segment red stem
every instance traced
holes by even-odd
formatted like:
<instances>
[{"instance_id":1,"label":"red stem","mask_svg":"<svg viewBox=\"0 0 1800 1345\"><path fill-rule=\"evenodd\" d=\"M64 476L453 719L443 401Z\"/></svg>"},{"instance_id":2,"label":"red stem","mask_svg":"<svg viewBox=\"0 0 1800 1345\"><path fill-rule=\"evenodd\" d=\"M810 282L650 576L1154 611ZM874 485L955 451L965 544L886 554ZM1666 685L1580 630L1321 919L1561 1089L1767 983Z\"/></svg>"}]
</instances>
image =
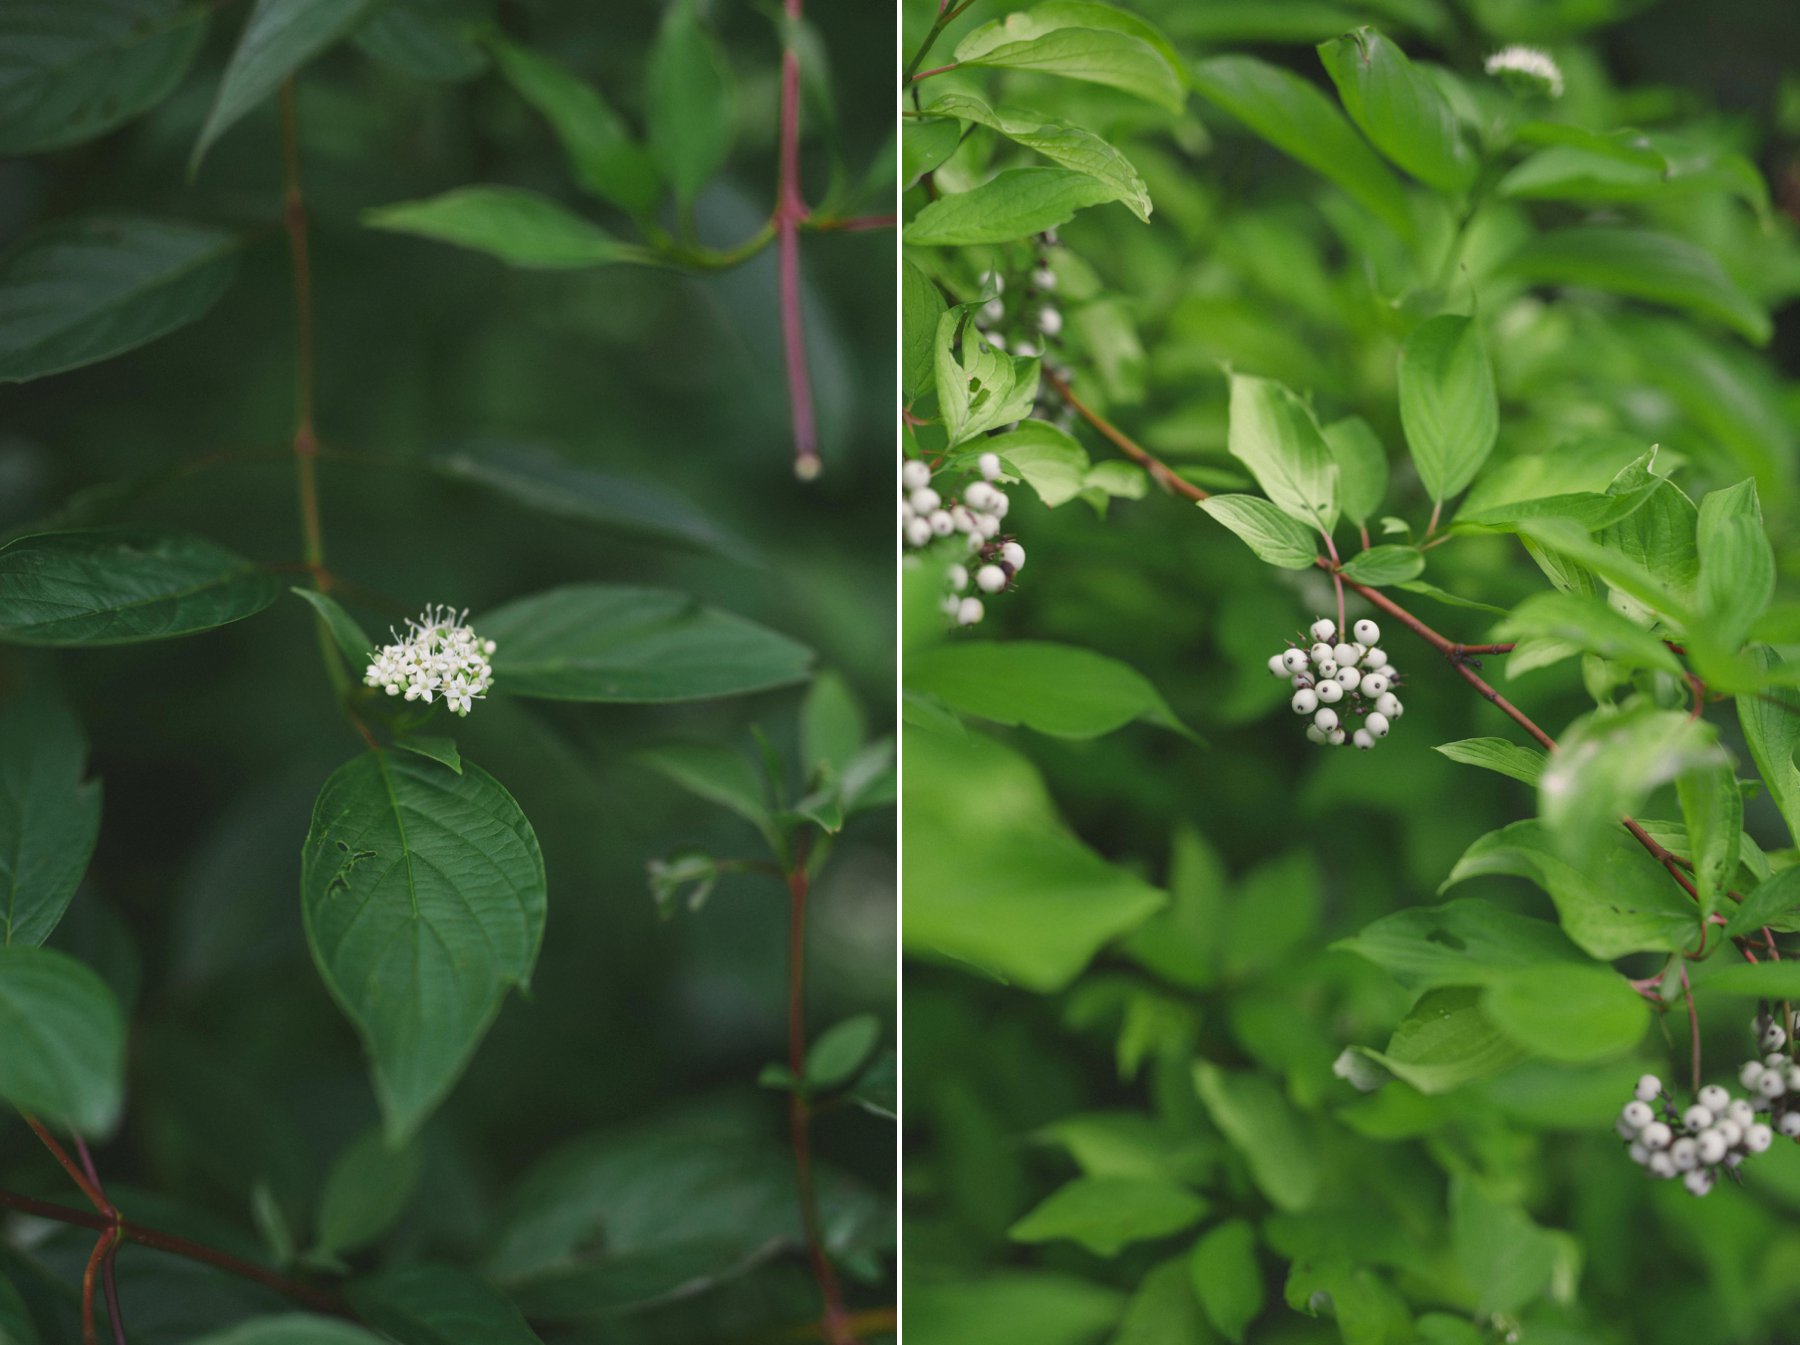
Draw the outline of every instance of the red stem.
<instances>
[{"instance_id":1,"label":"red stem","mask_svg":"<svg viewBox=\"0 0 1800 1345\"><path fill-rule=\"evenodd\" d=\"M775 215L778 249L778 281L783 344L795 450L794 471L801 480L815 479L821 467L803 325L797 230L809 213L800 186L799 149L800 72L798 48L790 41L784 50L782 64L779 139L779 177ZM802 18L803 0L785 0L785 14L792 25Z\"/></svg>"},{"instance_id":2,"label":"red stem","mask_svg":"<svg viewBox=\"0 0 1800 1345\"><path fill-rule=\"evenodd\" d=\"M1189 482L1084 403L1074 392L1068 381L1045 368L1042 377L1079 416L1124 454L1145 469L1163 489L1197 502L1209 498L1205 490Z\"/></svg>"},{"instance_id":3,"label":"red stem","mask_svg":"<svg viewBox=\"0 0 1800 1345\"><path fill-rule=\"evenodd\" d=\"M96 1210L103 1216L113 1216L117 1212L100 1189L97 1181L92 1181L71 1158L45 1126L32 1115L20 1111L23 1119Z\"/></svg>"},{"instance_id":4,"label":"red stem","mask_svg":"<svg viewBox=\"0 0 1800 1345\"><path fill-rule=\"evenodd\" d=\"M855 1341L834 1268L825 1249L817 1208L811 1153L810 1130L811 1107L802 1085L806 1052L805 1007L805 931L809 880L803 852L795 858L793 869L786 875L790 900L788 1006L788 1063L792 1079L789 1112L791 1143L794 1151L801 1218L808 1256L824 1302L823 1329L827 1345L855 1345Z\"/></svg>"},{"instance_id":5,"label":"red stem","mask_svg":"<svg viewBox=\"0 0 1800 1345\"><path fill-rule=\"evenodd\" d=\"M814 232L853 232L877 230L896 227L897 219L893 214L837 218L814 218L807 221L805 227Z\"/></svg>"}]
</instances>

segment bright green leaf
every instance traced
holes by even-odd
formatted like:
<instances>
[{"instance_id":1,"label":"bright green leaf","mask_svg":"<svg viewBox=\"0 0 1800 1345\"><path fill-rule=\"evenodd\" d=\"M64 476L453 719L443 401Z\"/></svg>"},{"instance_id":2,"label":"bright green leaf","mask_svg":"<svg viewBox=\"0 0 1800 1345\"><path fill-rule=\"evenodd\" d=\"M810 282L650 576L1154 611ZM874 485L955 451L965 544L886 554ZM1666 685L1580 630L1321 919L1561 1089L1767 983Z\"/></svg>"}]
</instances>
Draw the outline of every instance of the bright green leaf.
<instances>
[{"instance_id":1,"label":"bright green leaf","mask_svg":"<svg viewBox=\"0 0 1800 1345\"><path fill-rule=\"evenodd\" d=\"M1309 407L1291 391L1275 381L1233 373L1230 380L1228 444L1232 456L1243 462L1275 505L1310 528L1329 534L1338 520L1337 465Z\"/></svg>"},{"instance_id":2,"label":"bright green leaf","mask_svg":"<svg viewBox=\"0 0 1800 1345\"><path fill-rule=\"evenodd\" d=\"M1204 1059L1193 1067L1196 1086L1215 1124L1246 1160L1256 1184L1277 1208L1291 1212L1305 1209L1317 1199L1323 1179L1319 1150L1305 1125L1274 1082L1264 1074L1228 1071Z\"/></svg>"},{"instance_id":3,"label":"bright green leaf","mask_svg":"<svg viewBox=\"0 0 1800 1345\"><path fill-rule=\"evenodd\" d=\"M1540 781L1546 760L1545 752L1495 737L1479 737L1438 745L1434 749L1453 760L1491 770L1536 787Z\"/></svg>"},{"instance_id":4,"label":"bright green leaf","mask_svg":"<svg viewBox=\"0 0 1800 1345\"><path fill-rule=\"evenodd\" d=\"M1089 738L1109 733L1136 719L1181 731L1182 727L1157 690L1130 666L1084 648L1039 641L970 641L948 643L908 656L903 669L907 686L935 697L959 711L1007 725L1022 725L1056 737Z\"/></svg>"},{"instance_id":5,"label":"bright green leaf","mask_svg":"<svg viewBox=\"0 0 1800 1345\"><path fill-rule=\"evenodd\" d=\"M1099 84L1120 90L1179 114L1186 96L1175 70L1158 50L1138 36L1116 30L1064 27L1020 40L994 42L988 31L977 29L956 48L956 57L961 66L1033 72Z\"/></svg>"},{"instance_id":6,"label":"bright green leaf","mask_svg":"<svg viewBox=\"0 0 1800 1345\"><path fill-rule=\"evenodd\" d=\"M1596 965L1576 966L1558 964L1519 968L1488 982L1480 1004L1484 1014L1507 1038L1534 1055L1558 1061L1585 1062L1617 1057L1635 1047L1650 1024L1648 1004L1618 971Z\"/></svg>"},{"instance_id":7,"label":"bright green leaf","mask_svg":"<svg viewBox=\"0 0 1800 1345\"><path fill-rule=\"evenodd\" d=\"M643 248L623 242L550 198L520 188L474 184L420 200L401 202L364 210L361 221L368 227L423 237L490 254L512 266L535 269L580 269L616 263L648 263L652 256Z\"/></svg>"},{"instance_id":8,"label":"bright green leaf","mask_svg":"<svg viewBox=\"0 0 1800 1345\"><path fill-rule=\"evenodd\" d=\"M1263 1278L1256 1254L1257 1239L1253 1228L1245 1219L1231 1219L1212 1228L1196 1243L1189 1260L1192 1286L1213 1325L1229 1340L1240 1345L1251 1322L1261 1313L1265 1302Z\"/></svg>"},{"instance_id":9,"label":"bright green leaf","mask_svg":"<svg viewBox=\"0 0 1800 1345\"><path fill-rule=\"evenodd\" d=\"M1422 1093L1433 1094L1451 1091L1509 1069L1525 1057L1523 1051L1502 1035L1480 1009L1481 991L1473 987L1457 986L1430 990L1414 1006L1396 1028L1384 1052L1362 1052Z\"/></svg>"},{"instance_id":10,"label":"bright green leaf","mask_svg":"<svg viewBox=\"0 0 1800 1345\"><path fill-rule=\"evenodd\" d=\"M1340 506L1344 515L1361 527L1379 510L1387 491L1389 472L1385 451L1375 433L1361 417L1350 416L1324 426L1322 432L1338 469Z\"/></svg>"},{"instance_id":11,"label":"bright green leaf","mask_svg":"<svg viewBox=\"0 0 1800 1345\"><path fill-rule=\"evenodd\" d=\"M1343 566L1343 573L1346 578L1371 587L1385 587L1411 581L1424 571L1425 561L1422 551L1417 547L1388 544L1378 545L1353 555Z\"/></svg>"},{"instance_id":12,"label":"bright green leaf","mask_svg":"<svg viewBox=\"0 0 1800 1345\"><path fill-rule=\"evenodd\" d=\"M1460 493L1473 480L1493 448L1498 433L1498 408L1492 367L1478 329L1471 318L1447 314L1432 318L1416 327L1401 349L1399 372L1400 410L1408 446L1425 489L1439 503Z\"/></svg>"},{"instance_id":13,"label":"bright green leaf","mask_svg":"<svg viewBox=\"0 0 1800 1345\"><path fill-rule=\"evenodd\" d=\"M1415 993L1439 987L1493 983L1528 967L1576 968L1592 964L1556 925L1505 910L1489 901L1461 898L1435 907L1413 907L1382 917L1333 947L1361 956L1386 970L1405 990Z\"/></svg>"},{"instance_id":14,"label":"bright green leaf","mask_svg":"<svg viewBox=\"0 0 1800 1345\"><path fill-rule=\"evenodd\" d=\"M1468 190L1480 165L1466 143L1455 115L1436 83L1413 65L1396 45L1374 28L1364 27L1318 45L1319 54L1352 120L1388 158L1415 177L1442 192L1454 194Z\"/></svg>"},{"instance_id":15,"label":"bright green leaf","mask_svg":"<svg viewBox=\"0 0 1800 1345\"><path fill-rule=\"evenodd\" d=\"M1217 494L1199 502L1199 507L1245 542L1258 557L1269 564L1288 569L1307 569L1313 567L1318 556L1318 547L1306 526L1267 500L1251 495Z\"/></svg>"},{"instance_id":16,"label":"bright green leaf","mask_svg":"<svg viewBox=\"0 0 1800 1345\"><path fill-rule=\"evenodd\" d=\"M1078 1177L1057 1190L1009 1228L1008 1235L1013 1241L1033 1243L1070 1239L1101 1257L1113 1257L1134 1242L1164 1238L1192 1226L1207 1213L1207 1203L1175 1183L1147 1178L1117 1177Z\"/></svg>"},{"instance_id":17,"label":"bright green leaf","mask_svg":"<svg viewBox=\"0 0 1800 1345\"><path fill-rule=\"evenodd\" d=\"M694 0L676 0L667 9L646 70L646 119L650 148L681 205L690 205L729 157L733 136L735 97L731 69L717 39L700 23Z\"/></svg>"},{"instance_id":18,"label":"bright green leaf","mask_svg":"<svg viewBox=\"0 0 1800 1345\"><path fill-rule=\"evenodd\" d=\"M1034 235L1066 223L1080 209L1118 199L1117 187L1087 173L1063 167L1034 167L1009 169L969 191L945 195L923 207L905 227L904 242L922 246L965 246L1006 242Z\"/></svg>"},{"instance_id":19,"label":"bright green leaf","mask_svg":"<svg viewBox=\"0 0 1800 1345\"><path fill-rule=\"evenodd\" d=\"M1006 112L998 112L974 97L959 94L941 97L927 107L926 113L986 127L1062 166L1087 175L1114 188L1114 198L1127 205L1141 220L1148 221L1152 209L1148 190L1133 164L1104 139L1082 128Z\"/></svg>"}]
</instances>

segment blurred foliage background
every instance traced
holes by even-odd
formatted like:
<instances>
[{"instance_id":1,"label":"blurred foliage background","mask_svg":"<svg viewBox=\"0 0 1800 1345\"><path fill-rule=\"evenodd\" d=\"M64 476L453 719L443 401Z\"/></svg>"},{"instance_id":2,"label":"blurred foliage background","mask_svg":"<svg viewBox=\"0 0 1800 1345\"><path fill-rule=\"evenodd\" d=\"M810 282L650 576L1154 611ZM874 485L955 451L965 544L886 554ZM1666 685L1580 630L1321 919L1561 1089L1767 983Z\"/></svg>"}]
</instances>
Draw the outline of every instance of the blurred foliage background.
<instances>
[{"instance_id":1,"label":"blurred foliage background","mask_svg":"<svg viewBox=\"0 0 1800 1345\"><path fill-rule=\"evenodd\" d=\"M1105 653L1143 673L1206 746L1143 723L1079 741L968 720L965 741L926 705L907 728L907 913L922 872L939 885L933 921L977 895L955 877L994 871L987 838L1062 825L1114 864L1126 896L1163 888L1173 904L1125 937L1028 908L983 936L1006 977L932 953L939 927L907 929L903 1195L907 1323L927 1345L1347 1341L1778 1341L1794 1338L1800 1155L1783 1143L1740 1189L1698 1202L1627 1163L1610 1126L1640 1071L1678 1072L1687 1023L1672 1012L1632 1058L1571 1068L1538 1061L1452 1094L1427 1098L1393 1086L1363 1098L1331 1069L1346 1044L1381 1044L1410 1001L1383 971L1331 946L1387 912L1437 903L1438 888L1473 839L1535 811L1528 787L1447 761L1432 745L1478 735L1523 737L1393 621L1382 642L1408 673L1407 719L1374 753L1320 752L1304 742L1264 661L1336 604L1326 574L1272 569L1188 503L1151 487L1142 502L1016 504L1005 522L1031 556L1013 591L988 601L984 637L1060 641ZM1250 480L1227 454L1224 364L1309 395L1321 422L1360 414L1387 446L1394 477L1383 506L1421 536L1431 507L1401 449L1395 359L1407 330L1442 308L1481 313L1498 380L1502 419L1488 499L1523 498L1534 479L1592 491L1654 443L1691 495L1754 476L1788 593L1800 556L1794 504L1800 424L1800 86L1783 54L1800 42L1794 9L1770 4L1372 0L1364 5L1143 2L1128 7L1159 25L1187 61L1239 51L1299 74L1337 101L1313 45L1369 23L1487 107L1507 95L1481 74L1482 59L1506 42L1538 43L1562 66L1567 92L1534 115L1601 133L1623 126L1670 132L1704 155L1741 152L1772 193L1655 189L1629 199L1495 200L1454 246L1451 217L1413 190L1420 246L1408 250L1343 195L1197 95L1177 117L1113 89L1016 72L950 71L918 86L922 101L961 92L1093 130L1137 165L1157 207L1147 228L1117 204L1084 210L1059 229L1059 241L907 251L953 303L987 299L990 268L1015 288L1040 256L1055 270L1065 331L1045 352L1086 402L1202 487L1242 491ZM1700 245L1773 324L1767 345L1593 287L1535 288L1503 263L1534 232L1576 222L1632 222ZM1081 1176L1169 1182L1203 1193L1206 1229L1242 1225L1218 1240L1139 1231L1121 1250L1039 1238L1022 1218ZM1544 585L1514 538L1469 536L1430 553L1430 583L1501 610ZM1553 734L1592 704L1573 662L1510 682L1495 659L1486 675ZM1024 155L977 135L936 171L939 192L964 191ZM1751 1051L1742 1002L1701 998L1711 1073ZM1196 1059L1244 1083L1243 1129L1227 1136L1196 1090ZM1490 640L1494 612L1394 595L1453 640ZM1550 909L1525 883L1488 879L1453 890L1534 915ZM1751 799L1746 828L1784 864L1792 842L1766 798ZM1099 462L1112 452L1046 390L1039 403ZM1000 7L978 4L922 63L933 68ZM1028 976L1072 946L1099 948L1086 970ZM907 4L903 59L927 36L934 7ZM912 647L944 639L926 581ZM1744 747L1729 707L1712 716L1741 761ZM1186 1208L1160 1211L1176 1229L1198 1222ZM913 185L906 218L928 199Z\"/></svg>"},{"instance_id":2,"label":"blurred foliage background","mask_svg":"<svg viewBox=\"0 0 1800 1345\"><path fill-rule=\"evenodd\" d=\"M362 210L480 180L529 187L584 211L551 131L468 44L446 69L362 31L301 74L298 137L312 230L323 511L328 560L344 599L373 633L435 601L473 609L565 582L604 580L682 589L798 638L847 678L880 733L892 699L892 567L876 485L886 481L893 333L891 233L805 237L805 298L826 471L813 485L796 484L781 372L773 253L714 276L625 267L567 272L512 271L484 255L362 228ZM96 1160L127 1212L255 1250L257 1225L287 1224L306 1245L328 1164L375 1116L359 1047L307 959L297 901L301 841L320 781L361 746L332 703L304 605L287 597L258 618L187 640L53 656L0 652L0 677L58 681L85 723L106 802L98 855L54 943L99 967L127 1004L132 1023L127 1120ZM423 1256L475 1266L491 1253L521 1176L555 1147L622 1126L690 1126L785 1156L783 1095L754 1086L759 1067L782 1056L787 898L779 881L730 877L703 911L659 921L646 881L646 862L692 844L722 856L757 853L753 832L632 762L636 747L677 738L749 745L752 724L791 745L801 694L781 691L683 708L486 703L456 729L463 751L507 784L537 828L550 877L549 929L530 995L511 999L453 1096L419 1141L423 1173L395 1231L352 1259L359 1268ZM246 237L235 282L210 315L163 340L102 364L0 391L0 532L132 518L190 527L303 582L293 474L294 313L273 99L225 134L190 181L186 160L249 5L218 7L193 69L149 115L68 150L0 160L0 243L80 212L131 213L223 224ZM743 1176L660 1170L642 1157L646 1225L649 1253L678 1213L716 1241L723 1288L703 1281L651 1310L564 1313L545 1329L550 1340L741 1340L818 1312L794 1238L790 1166L749 1206ZM893 1016L893 821L881 810L854 821L814 891L813 1027L860 1010ZM750 4L711 7L737 83L735 155L695 208L700 238L725 245L756 231L773 200L780 32ZM636 124L658 5L533 4L395 7L485 21L588 78ZM828 1198L855 1305L890 1304L892 1130L853 1108L821 1117L817 1143L840 1192ZM886 77L893 16L878 6L838 6L813 16L839 153L861 169L892 139L891 112L861 92ZM148 1251L120 1258L132 1341L186 1341L276 1300ZM472 446L560 460L581 480L542 510L425 465ZM19 1225L0 1262L66 1326L87 1238ZM66 1201L74 1194L16 1118L0 1120L0 1185ZM576 494L618 515L597 525L564 516ZM804 161L819 194L828 165L815 140Z\"/></svg>"}]
</instances>

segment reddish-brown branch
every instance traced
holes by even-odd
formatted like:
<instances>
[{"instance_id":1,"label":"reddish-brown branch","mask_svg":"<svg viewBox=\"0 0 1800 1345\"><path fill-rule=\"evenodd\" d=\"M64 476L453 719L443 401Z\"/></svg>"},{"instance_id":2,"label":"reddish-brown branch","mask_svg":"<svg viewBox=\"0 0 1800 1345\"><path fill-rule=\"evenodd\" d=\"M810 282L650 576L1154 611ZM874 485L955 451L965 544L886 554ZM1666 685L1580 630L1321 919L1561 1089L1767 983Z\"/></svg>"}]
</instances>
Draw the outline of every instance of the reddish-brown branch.
<instances>
[{"instance_id":1,"label":"reddish-brown branch","mask_svg":"<svg viewBox=\"0 0 1800 1345\"><path fill-rule=\"evenodd\" d=\"M799 163L800 70L798 49L792 39L786 44L782 58L777 202L774 214L778 248L778 282L783 344L794 441L794 471L802 481L816 478L821 466L803 324L797 231L809 213L802 194ZM802 0L785 0L785 12L790 25L797 25L802 17Z\"/></svg>"},{"instance_id":2,"label":"reddish-brown branch","mask_svg":"<svg viewBox=\"0 0 1800 1345\"><path fill-rule=\"evenodd\" d=\"M892 214L834 218L813 217L806 220L804 227L813 232L858 232L894 228L898 218Z\"/></svg>"},{"instance_id":3,"label":"reddish-brown branch","mask_svg":"<svg viewBox=\"0 0 1800 1345\"><path fill-rule=\"evenodd\" d=\"M806 1056L805 981L806 908L810 887L804 851L796 855L786 879L790 897L788 997L788 1062L791 1079L789 1117L802 1225L809 1260L822 1297L824 1339L831 1345L855 1345L857 1337L852 1331L835 1271L825 1247L814 1184L810 1132L811 1107L802 1085Z\"/></svg>"},{"instance_id":4,"label":"reddish-brown branch","mask_svg":"<svg viewBox=\"0 0 1800 1345\"><path fill-rule=\"evenodd\" d=\"M284 194L283 219L289 242L294 284L296 332L296 425L292 443L296 467L306 560L313 569L316 586L323 592L327 587L316 475L317 438L314 424L316 368L307 212L301 187L295 85L291 77L280 88L280 107Z\"/></svg>"},{"instance_id":5,"label":"reddish-brown branch","mask_svg":"<svg viewBox=\"0 0 1800 1345\"><path fill-rule=\"evenodd\" d=\"M20 1112L21 1116L51 1155L71 1178L84 1196L102 1216L112 1216L115 1211L101 1189L97 1180L93 1180L79 1167L45 1126L31 1114Z\"/></svg>"},{"instance_id":6,"label":"reddish-brown branch","mask_svg":"<svg viewBox=\"0 0 1800 1345\"><path fill-rule=\"evenodd\" d=\"M1137 443L1087 405L1075 394L1067 380L1046 368L1042 377L1086 422L1124 454L1145 469L1163 489L1197 502L1209 498L1206 491L1181 477L1165 463Z\"/></svg>"},{"instance_id":7,"label":"reddish-brown branch","mask_svg":"<svg viewBox=\"0 0 1800 1345\"><path fill-rule=\"evenodd\" d=\"M203 1263L262 1284L309 1308L339 1315L349 1315L340 1298L323 1289L284 1276L216 1249L121 1218L94 1214L0 1189L0 1208L102 1232L116 1228L123 1240Z\"/></svg>"}]
</instances>

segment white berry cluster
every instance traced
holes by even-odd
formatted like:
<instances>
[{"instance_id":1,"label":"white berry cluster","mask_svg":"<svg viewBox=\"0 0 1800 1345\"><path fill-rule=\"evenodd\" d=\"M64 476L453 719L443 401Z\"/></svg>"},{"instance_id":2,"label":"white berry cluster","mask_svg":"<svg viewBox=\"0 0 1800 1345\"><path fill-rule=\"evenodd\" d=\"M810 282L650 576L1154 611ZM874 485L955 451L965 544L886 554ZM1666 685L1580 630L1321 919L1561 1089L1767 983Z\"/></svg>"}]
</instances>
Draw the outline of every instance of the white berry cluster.
<instances>
[{"instance_id":1,"label":"white berry cluster","mask_svg":"<svg viewBox=\"0 0 1800 1345\"><path fill-rule=\"evenodd\" d=\"M1052 345L1058 343L1064 324L1063 314L1053 301L1058 279L1044 256L1039 255L1009 313L1004 276L992 271L985 273L982 279L984 289L992 289L995 295L982 306L978 321L985 337L996 349L1024 357L1046 355ZM995 329L1008 326L1013 333L1010 342ZM1054 235L1045 235L1047 241L1054 242Z\"/></svg>"},{"instance_id":2,"label":"white berry cluster","mask_svg":"<svg viewBox=\"0 0 1800 1345\"><path fill-rule=\"evenodd\" d=\"M1714 1083L1701 1088L1694 1104L1681 1111L1655 1075L1644 1075L1636 1086L1634 1098L1624 1106L1614 1129L1627 1144L1630 1158L1659 1180L1679 1177L1694 1196L1708 1195L1722 1174L1736 1174L1746 1157L1769 1150L1776 1134L1800 1141L1800 1066L1784 1052L1790 1032L1764 1014L1753 1023L1765 1055L1745 1061L1738 1078L1747 1096L1734 1098L1726 1087Z\"/></svg>"},{"instance_id":3,"label":"white berry cluster","mask_svg":"<svg viewBox=\"0 0 1800 1345\"><path fill-rule=\"evenodd\" d=\"M405 635L390 630L396 641L373 652L365 674L365 685L382 688L387 695L430 703L440 697L448 709L459 716L467 716L475 699L483 699L494 681L490 660L496 649L496 641L480 639L466 623L467 613L436 606L426 610L418 620L408 620Z\"/></svg>"},{"instance_id":4,"label":"white berry cluster","mask_svg":"<svg viewBox=\"0 0 1800 1345\"><path fill-rule=\"evenodd\" d=\"M1008 496L995 484L1003 469L998 455L988 451L977 458L978 478L964 486L960 498L942 495L934 486L931 468L922 460L910 459L902 465L900 511L902 536L908 546L917 550L954 535L964 536L964 556L950 566L948 590L943 600L943 610L957 625L972 626L986 615L982 598L968 591L972 584L981 594L995 595L1009 588L1026 561L1025 549L1013 538L1002 533L1002 522L1009 508Z\"/></svg>"},{"instance_id":5,"label":"white berry cluster","mask_svg":"<svg viewBox=\"0 0 1800 1345\"><path fill-rule=\"evenodd\" d=\"M1487 57L1484 66L1485 73L1500 79L1519 92L1559 98L1563 91L1563 76L1558 65L1547 53L1534 48L1515 44L1503 48Z\"/></svg>"},{"instance_id":6,"label":"white berry cluster","mask_svg":"<svg viewBox=\"0 0 1800 1345\"><path fill-rule=\"evenodd\" d=\"M1347 741L1366 751L1387 735L1405 709L1394 690L1400 674L1379 646L1380 628L1367 618L1356 621L1350 631L1354 641L1333 642L1338 633L1335 621L1321 617L1309 629L1314 643L1308 648L1292 646L1267 660L1271 674L1294 685L1290 709L1309 720L1306 735L1314 744L1340 746ZM1360 727L1348 727L1351 714L1361 716Z\"/></svg>"}]
</instances>

